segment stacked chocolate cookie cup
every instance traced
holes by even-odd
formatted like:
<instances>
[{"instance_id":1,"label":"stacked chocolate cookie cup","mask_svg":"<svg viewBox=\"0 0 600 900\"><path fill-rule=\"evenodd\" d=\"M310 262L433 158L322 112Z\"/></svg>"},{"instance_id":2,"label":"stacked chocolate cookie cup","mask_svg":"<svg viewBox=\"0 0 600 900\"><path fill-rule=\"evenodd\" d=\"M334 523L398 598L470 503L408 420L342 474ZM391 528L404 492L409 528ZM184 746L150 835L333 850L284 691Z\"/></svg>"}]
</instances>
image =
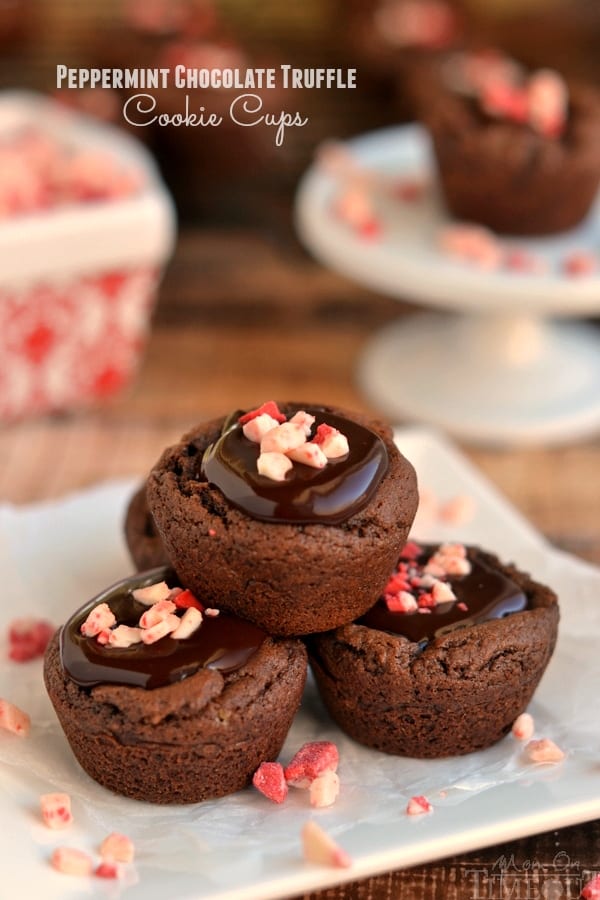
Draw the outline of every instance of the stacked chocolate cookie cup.
<instances>
[{"instance_id":1,"label":"stacked chocolate cookie cup","mask_svg":"<svg viewBox=\"0 0 600 900\"><path fill-rule=\"evenodd\" d=\"M400 452L386 423L331 407L271 402L200 425L164 452L127 511L126 538L137 567L164 566L123 581L81 608L55 638L46 658L46 684L63 728L81 765L96 780L118 793L155 802L194 802L238 790L246 784L261 761L277 757L301 699L309 657L322 697L333 719L356 740L392 754L428 757L470 752L499 740L526 706L552 653L559 612L553 592L474 548L463 549L462 566L443 566L444 549L406 544L419 499L413 466ZM185 624L190 604L196 608L198 654L191 650ZM87 633L104 606L117 615L103 630ZM479 598L477 583L481 564L491 570ZM135 605L149 596L150 619Z\"/></svg>"}]
</instances>

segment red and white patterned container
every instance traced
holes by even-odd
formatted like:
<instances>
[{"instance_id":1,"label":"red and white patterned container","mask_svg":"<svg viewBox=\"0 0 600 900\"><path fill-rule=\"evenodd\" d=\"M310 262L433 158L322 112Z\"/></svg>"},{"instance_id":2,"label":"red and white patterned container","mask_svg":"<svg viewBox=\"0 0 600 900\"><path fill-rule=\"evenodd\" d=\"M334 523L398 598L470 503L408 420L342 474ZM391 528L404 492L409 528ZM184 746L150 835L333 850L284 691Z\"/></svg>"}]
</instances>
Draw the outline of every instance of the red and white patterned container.
<instances>
[{"instance_id":1,"label":"red and white patterned container","mask_svg":"<svg viewBox=\"0 0 600 900\"><path fill-rule=\"evenodd\" d=\"M115 191L105 199L72 198L59 205L0 218L0 419L8 421L39 413L83 408L120 390L136 372L148 332L159 279L175 240L175 210L149 154L137 141L116 129L81 116L42 96L16 91L0 94L0 147L5 135L31 130L50 137L52 142L89 153L90 159L113 158L140 182L134 193Z\"/></svg>"}]
</instances>

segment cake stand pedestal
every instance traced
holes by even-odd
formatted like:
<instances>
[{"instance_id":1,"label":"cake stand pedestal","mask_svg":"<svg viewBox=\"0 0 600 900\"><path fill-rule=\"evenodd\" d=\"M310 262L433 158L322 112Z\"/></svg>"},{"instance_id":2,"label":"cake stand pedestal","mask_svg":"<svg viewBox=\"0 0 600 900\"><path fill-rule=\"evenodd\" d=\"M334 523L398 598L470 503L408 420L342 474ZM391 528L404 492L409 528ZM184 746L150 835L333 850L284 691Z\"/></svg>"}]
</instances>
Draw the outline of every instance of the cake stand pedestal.
<instances>
[{"instance_id":1,"label":"cake stand pedestal","mask_svg":"<svg viewBox=\"0 0 600 900\"><path fill-rule=\"evenodd\" d=\"M398 298L415 300L440 311L403 317L370 339L357 368L358 383L373 404L392 419L409 419L433 424L472 442L499 444L570 441L600 430L600 329L564 318L585 315L600 311L600 274L576 278L566 276L560 265L573 250L600 250L600 210L597 204L585 223L571 232L545 239L505 239L507 247L535 253L545 264L543 274L498 270L484 272L469 264L448 258L438 251L436 232L451 221L438 194L427 136L417 125L371 133L348 143L361 164L387 178L429 175L431 187L423 201L415 205L403 204L376 187L373 199L384 226L384 237L376 242L365 242L331 214L332 202L339 185L333 177L315 165L304 177L297 193L296 220L300 238L319 260L366 286Z\"/></svg>"}]
</instances>

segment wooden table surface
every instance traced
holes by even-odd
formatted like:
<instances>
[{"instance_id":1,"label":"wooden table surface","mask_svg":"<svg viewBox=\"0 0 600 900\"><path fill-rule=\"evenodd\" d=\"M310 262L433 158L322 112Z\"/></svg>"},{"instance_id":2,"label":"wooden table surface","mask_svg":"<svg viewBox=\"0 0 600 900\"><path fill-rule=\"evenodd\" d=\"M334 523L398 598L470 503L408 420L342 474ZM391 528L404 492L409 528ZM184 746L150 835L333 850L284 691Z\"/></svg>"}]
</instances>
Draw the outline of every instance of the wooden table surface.
<instances>
[{"instance_id":1,"label":"wooden table surface","mask_svg":"<svg viewBox=\"0 0 600 900\"><path fill-rule=\"evenodd\" d=\"M125 395L96 411L21 422L0 428L0 499L20 504L57 496L114 476L143 476L165 446L195 422L238 406L244 407L272 397L334 402L354 409L370 409L353 381L356 360L372 331L401 315L410 314L413 307L382 298L321 269L303 254L283 229L275 233L185 231L164 282L149 343L138 379ZM463 856L373 878L310 895L311 900L437 898L576 898L586 870L600 870L600 822L594 822L478 851ZM459 447L511 501L552 543L600 565L600 438L556 448L499 449L463 446Z\"/></svg>"}]
</instances>

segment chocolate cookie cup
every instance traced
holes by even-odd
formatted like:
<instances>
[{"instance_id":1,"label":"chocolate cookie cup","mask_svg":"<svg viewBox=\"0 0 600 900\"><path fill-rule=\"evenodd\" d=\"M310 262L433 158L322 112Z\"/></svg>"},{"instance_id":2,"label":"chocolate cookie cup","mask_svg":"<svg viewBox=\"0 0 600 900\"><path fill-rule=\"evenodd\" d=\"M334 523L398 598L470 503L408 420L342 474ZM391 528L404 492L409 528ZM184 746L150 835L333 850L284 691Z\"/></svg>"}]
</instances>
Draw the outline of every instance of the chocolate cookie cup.
<instances>
[{"instance_id":1,"label":"chocolate cookie cup","mask_svg":"<svg viewBox=\"0 0 600 900\"><path fill-rule=\"evenodd\" d=\"M145 482L132 496L127 507L124 524L124 535L128 550L136 569L140 571L169 565L169 559L147 504Z\"/></svg>"},{"instance_id":2,"label":"chocolate cookie cup","mask_svg":"<svg viewBox=\"0 0 600 900\"><path fill-rule=\"evenodd\" d=\"M465 556L472 565L471 576L448 576L441 591L443 596L449 587L456 600L445 600L423 615L418 611L428 606L433 588L428 587L417 599L407 591L385 597L362 620L325 634L313 636L308 641L309 659L323 701L335 722L356 741L387 753L419 758L439 758L482 750L502 738L530 700L551 657L556 642L559 613L556 594L511 565L505 565L490 554L471 546ZM407 631L412 637L386 630L386 606L394 607L394 596L399 597L398 628ZM482 585L489 601L476 599ZM460 590L466 580L467 590Z\"/></svg>"},{"instance_id":3,"label":"chocolate cookie cup","mask_svg":"<svg viewBox=\"0 0 600 900\"><path fill-rule=\"evenodd\" d=\"M137 622L140 612L154 609L155 605L141 605L130 592L173 579L169 569L162 568L132 576L114 585L76 612L52 639L45 656L44 675L47 690L74 755L88 775L108 789L131 798L161 804L193 803L226 795L247 786L260 762L277 757L301 700L307 669L305 649L300 641L271 638L260 629L236 617L208 610L194 634L179 640L169 634L149 644L140 642L125 647L117 640L113 646L105 642L106 631L84 636L80 630L90 613L104 603L124 623ZM180 612L198 604L188 591L182 591ZM106 630L114 634L121 628L136 630L129 624Z\"/></svg>"},{"instance_id":4,"label":"chocolate cookie cup","mask_svg":"<svg viewBox=\"0 0 600 900\"><path fill-rule=\"evenodd\" d=\"M526 122L496 115L487 115L468 93L455 90L445 80L442 65L419 70L414 91L419 117L429 132L436 161L442 193L448 208L454 217L486 226L503 235L545 235L572 229L586 217L596 196L600 181L600 98L593 88L583 84L569 84L565 127L560 135L539 133Z\"/></svg>"},{"instance_id":5,"label":"chocolate cookie cup","mask_svg":"<svg viewBox=\"0 0 600 900\"><path fill-rule=\"evenodd\" d=\"M327 422L348 436L349 452L319 471L298 463L284 481L272 481L256 472L258 447L244 437L238 414L199 425L174 446L167 449L150 474L147 486L148 503L172 563L186 586L276 635L299 635L331 629L366 612L383 587L405 541L416 510L418 500L415 470L394 445L390 428L381 422L326 406L280 404L282 416L291 417L302 410L316 418L315 427Z\"/></svg>"}]
</instances>

